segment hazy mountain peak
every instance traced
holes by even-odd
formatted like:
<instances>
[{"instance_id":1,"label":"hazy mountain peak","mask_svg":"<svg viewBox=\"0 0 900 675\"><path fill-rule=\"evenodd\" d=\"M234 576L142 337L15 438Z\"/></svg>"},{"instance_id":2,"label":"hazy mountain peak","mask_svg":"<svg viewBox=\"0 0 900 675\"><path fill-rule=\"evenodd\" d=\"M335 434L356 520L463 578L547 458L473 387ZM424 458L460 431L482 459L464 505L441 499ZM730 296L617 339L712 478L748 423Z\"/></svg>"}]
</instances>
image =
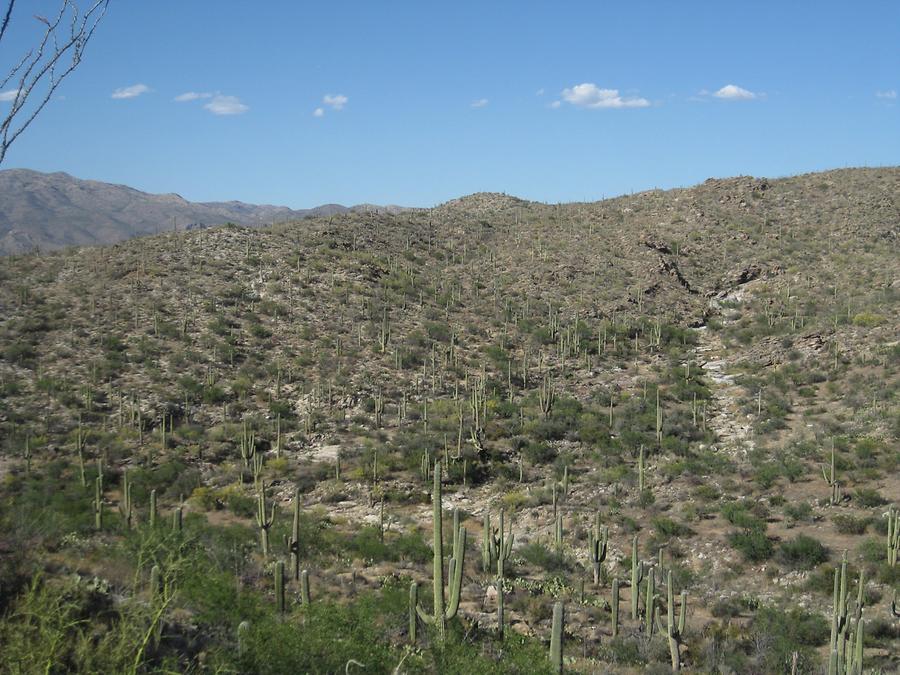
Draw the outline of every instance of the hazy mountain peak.
<instances>
[{"instance_id":1,"label":"hazy mountain peak","mask_svg":"<svg viewBox=\"0 0 900 675\"><path fill-rule=\"evenodd\" d=\"M22 253L38 248L44 250L72 246L110 243L171 229L193 229L231 222L242 225L258 225L340 213L355 209L370 210L383 208L369 205L357 207L329 204L309 209L293 209L283 206L250 204L235 200L220 202L190 202L178 193L151 194L127 186L77 178L65 172L45 173L28 169L0 170L0 254ZM386 207L393 213L401 207Z\"/></svg>"}]
</instances>

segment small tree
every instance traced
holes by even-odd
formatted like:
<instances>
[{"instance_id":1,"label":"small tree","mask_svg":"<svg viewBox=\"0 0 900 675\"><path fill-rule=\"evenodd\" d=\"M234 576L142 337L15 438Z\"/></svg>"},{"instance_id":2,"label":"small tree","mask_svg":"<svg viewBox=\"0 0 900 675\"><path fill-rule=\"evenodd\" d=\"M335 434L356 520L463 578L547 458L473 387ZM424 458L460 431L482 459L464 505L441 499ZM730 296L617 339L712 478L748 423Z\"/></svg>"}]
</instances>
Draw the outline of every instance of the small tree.
<instances>
[{"instance_id":1,"label":"small tree","mask_svg":"<svg viewBox=\"0 0 900 675\"><path fill-rule=\"evenodd\" d=\"M62 0L59 10L49 18L35 14L33 18L44 25L36 45L28 49L10 65L0 67L0 102L10 101L10 109L0 119L0 164L2 164L9 147L39 114L61 83L80 63L86 47L107 10L109 0L94 0L82 13L74 0ZM0 47L9 42L8 31L12 22L16 0L8 0L5 10L0 15Z\"/></svg>"}]
</instances>

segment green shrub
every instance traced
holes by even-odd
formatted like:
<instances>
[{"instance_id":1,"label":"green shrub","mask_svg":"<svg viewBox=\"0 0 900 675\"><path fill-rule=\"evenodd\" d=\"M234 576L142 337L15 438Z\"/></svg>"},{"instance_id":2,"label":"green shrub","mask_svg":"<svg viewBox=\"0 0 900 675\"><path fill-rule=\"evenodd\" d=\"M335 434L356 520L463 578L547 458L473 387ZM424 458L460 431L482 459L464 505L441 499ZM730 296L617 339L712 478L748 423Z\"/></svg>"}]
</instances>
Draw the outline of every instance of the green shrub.
<instances>
[{"instance_id":1,"label":"green shrub","mask_svg":"<svg viewBox=\"0 0 900 675\"><path fill-rule=\"evenodd\" d=\"M795 504L786 504L783 510L785 517L792 523L810 520L812 515L812 506L807 502L803 501Z\"/></svg>"},{"instance_id":2,"label":"green shrub","mask_svg":"<svg viewBox=\"0 0 900 675\"><path fill-rule=\"evenodd\" d=\"M773 543L766 535L764 530L752 529L736 532L732 532L728 537L731 546L741 553L741 554L747 562L756 563L763 562L771 557L773 550Z\"/></svg>"},{"instance_id":3,"label":"green shrub","mask_svg":"<svg viewBox=\"0 0 900 675\"><path fill-rule=\"evenodd\" d=\"M850 515L842 514L833 517L832 519L838 532L842 534L861 535L865 533L871 521L868 517L857 518Z\"/></svg>"},{"instance_id":4,"label":"green shrub","mask_svg":"<svg viewBox=\"0 0 900 675\"><path fill-rule=\"evenodd\" d=\"M855 491L854 498L855 500L860 506L868 508L881 506L887 503L887 500L882 497L878 491L872 488L860 488Z\"/></svg>"},{"instance_id":5,"label":"green shrub","mask_svg":"<svg viewBox=\"0 0 900 675\"><path fill-rule=\"evenodd\" d=\"M786 612L774 608L764 607L759 609L751 625L751 637L757 644L763 643L768 646L762 654L761 672L789 672L794 651L798 653L798 661L803 664L801 672L811 672L818 667L818 657L814 650L827 642L829 633L828 625L824 618L817 614L812 614L800 609L792 609Z\"/></svg>"},{"instance_id":6,"label":"green shrub","mask_svg":"<svg viewBox=\"0 0 900 675\"><path fill-rule=\"evenodd\" d=\"M557 572L565 569L565 561L556 552L551 550L539 542L532 542L522 547L518 552L521 557L529 563L549 572Z\"/></svg>"},{"instance_id":7,"label":"green shrub","mask_svg":"<svg viewBox=\"0 0 900 675\"><path fill-rule=\"evenodd\" d=\"M806 570L811 569L826 561L828 557L827 549L817 540L802 534L789 541L782 542L779 549L778 556L779 561L793 568Z\"/></svg>"},{"instance_id":8,"label":"green shrub","mask_svg":"<svg viewBox=\"0 0 900 675\"><path fill-rule=\"evenodd\" d=\"M653 518L652 523L655 532L658 537L666 539L677 537L689 536L693 533L690 528L671 519L663 516Z\"/></svg>"}]
</instances>

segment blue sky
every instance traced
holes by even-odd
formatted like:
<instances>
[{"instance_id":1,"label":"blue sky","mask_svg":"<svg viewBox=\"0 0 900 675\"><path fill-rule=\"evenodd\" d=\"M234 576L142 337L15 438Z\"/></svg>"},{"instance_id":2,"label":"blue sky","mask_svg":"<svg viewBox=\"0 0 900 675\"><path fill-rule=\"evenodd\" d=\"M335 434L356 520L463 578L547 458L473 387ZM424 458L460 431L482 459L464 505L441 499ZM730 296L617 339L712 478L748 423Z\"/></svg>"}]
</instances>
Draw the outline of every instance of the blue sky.
<instances>
[{"instance_id":1,"label":"blue sky","mask_svg":"<svg viewBox=\"0 0 900 675\"><path fill-rule=\"evenodd\" d=\"M303 207L329 202L367 202L427 206L478 190L500 191L548 202L592 199L651 188L690 185L710 177L744 174L777 176L844 166L900 165L900 2L524 2L245 2L194 0L114 0L81 65L30 129L11 148L2 168L24 167L125 184L151 192L177 192L192 200L239 200ZM0 66L6 67L41 27L30 15L55 4L49 0L20 0L7 41L0 45Z\"/></svg>"}]
</instances>

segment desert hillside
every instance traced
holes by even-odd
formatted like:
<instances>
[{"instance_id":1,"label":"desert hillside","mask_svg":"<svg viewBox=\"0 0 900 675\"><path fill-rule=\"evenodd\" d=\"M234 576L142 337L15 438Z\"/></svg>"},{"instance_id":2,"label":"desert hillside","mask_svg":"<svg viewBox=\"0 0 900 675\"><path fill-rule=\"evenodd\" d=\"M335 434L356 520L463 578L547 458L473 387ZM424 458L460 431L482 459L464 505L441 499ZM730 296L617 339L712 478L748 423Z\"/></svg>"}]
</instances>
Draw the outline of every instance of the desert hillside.
<instances>
[{"instance_id":1,"label":"desert hillside","mask_svg":"<svg viewBox=\"0 0 900 675\"><path fill-rule=\"evenodd\" d=\"M260 672L369 672L558 673L547 652L558 646L567 673L699 672L824 673L834 650L844 665L893 673L900 667L900 565L900 168L842 170L775 179L712 179L691 188L640 193L592 203L543 204L494 193L476 193L427 210L338 212L262 227L225 226L157 234L109 245L0 258L0 636L8 672ZM65 244L90 243L95 222L79 220ZM411 591L420 605L419 619L409 608Z\"/></svg>"}]
</instances>

